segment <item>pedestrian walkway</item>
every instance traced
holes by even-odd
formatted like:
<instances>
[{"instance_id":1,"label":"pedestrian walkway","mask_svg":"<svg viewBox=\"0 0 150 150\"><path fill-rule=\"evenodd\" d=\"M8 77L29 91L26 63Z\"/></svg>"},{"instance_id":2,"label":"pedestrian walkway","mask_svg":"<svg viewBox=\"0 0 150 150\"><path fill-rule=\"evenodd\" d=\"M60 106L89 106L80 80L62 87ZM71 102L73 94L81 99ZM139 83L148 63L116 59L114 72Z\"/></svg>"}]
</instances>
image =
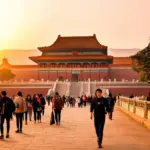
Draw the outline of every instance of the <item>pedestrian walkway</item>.
<instances>
[{"instance_id":1,"label":"pedestrian walkway","mask_svg":"<svg viewBox=\"0 0 150 150\"><path fill-rule=\"evenodd\" d=\"M85 108L65 108L62 112L62 122L60 126L49 126L51 108L47 106L46 110L46 114L43 118L42 123L36 124L29 122L28 126L24 126L23 134L16 134L15 131L16 130L15 125L15 121L11 121L11 128L10 139L2 141L0 141L0 150L94 150L98 149L97 146L95 130L93 124L94 123L90 119L89 107ZM128 117L121 112L116 109L114 115L114 120L111 121L107 119L105 128L103 144L105 150L150 150L150 132L145 128Z\"/></svg>"}]
</instances>

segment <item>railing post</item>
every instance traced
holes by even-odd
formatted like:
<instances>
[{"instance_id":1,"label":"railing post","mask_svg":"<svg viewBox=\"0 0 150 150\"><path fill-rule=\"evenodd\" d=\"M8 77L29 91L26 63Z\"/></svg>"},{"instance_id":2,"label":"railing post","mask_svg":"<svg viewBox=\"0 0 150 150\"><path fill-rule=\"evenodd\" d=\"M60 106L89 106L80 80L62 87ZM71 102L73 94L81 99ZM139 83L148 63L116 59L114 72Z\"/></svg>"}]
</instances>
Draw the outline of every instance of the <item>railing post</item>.
<instances>
[{"instance_id":1,"label":"railing post","mask_svg":"<svg viewBox=\"0 0 150 150\"><path fill-rule=\"evenodd\" d=\"M133 113L136 113L136 100L134 98L133 109Z\"/></svg>"},{"instance_id":2,"label":"railing post","mask_svg":"<svg viewBox=\"0 0 150 150\"><path fill-rule=\"evenodd\" d=\"M128 99L128 111L130 111L130 99Z\"/></svg>"},{"instance_id":3,"label":"railing post","mask_svg":"<svg viewBox=\"0 0 150 150\"><path fill-rule=\"evenodd\" d=\"M147 102L144 102L144 118L147 119L148 119L148 109Z\"/></svg>"}]
</instances>

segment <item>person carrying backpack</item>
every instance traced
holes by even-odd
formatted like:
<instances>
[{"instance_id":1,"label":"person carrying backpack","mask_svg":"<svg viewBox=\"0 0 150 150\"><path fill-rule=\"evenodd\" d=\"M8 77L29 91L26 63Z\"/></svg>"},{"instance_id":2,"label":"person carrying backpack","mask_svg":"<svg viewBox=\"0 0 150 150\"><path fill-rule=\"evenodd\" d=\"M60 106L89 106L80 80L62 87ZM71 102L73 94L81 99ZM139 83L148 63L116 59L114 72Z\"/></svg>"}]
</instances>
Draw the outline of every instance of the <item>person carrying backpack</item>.
<instances>
[{"instance_id":1,"label":"person carrying backpack","mask_svg":"<svg viewBox=\"0 0 150 150\"><path fill-rule=\"evenodd\" d=\"M22 92L18 92L17 97L15 97L14 101L16 109L15 111L16 115L16 122L17 128L16 133L22 133L23 120L23 116L27 109L26 106L26 102L24 98L23 97Z\"/></svg>"},{"instance_id":2,"label":"person carrying backpack","mask_svg":"<svg viewBox=\"0 0 150 150\"><path fill-rule=\"evenodd\" d=\"M52 103L52 107L55 113L55 117L56 125L60 125L61 117L61 112L63 103L61 97L60 97L58 92L56 92L54 97L53 98Z\"/></svg>"},{"instance_id":3,"label":"person carrying backpack","mask_svg":"<svg viewBox=\"0 0 150 150\"><path fill-rule=\"evenodd\" d=\"M4 127L4 121L6 118L7 126L7 131L6 138L9 138L10 122L11 117L12 119L12 114L15 110L15 105L12 100L12 98L11 100L8 96L7 98L7 94L6 91L3 91L1 92L2 96L0 103L1 117L1 134L0 139L4 139L4 133L3 135Z\"/></svg>"}]
</instances>

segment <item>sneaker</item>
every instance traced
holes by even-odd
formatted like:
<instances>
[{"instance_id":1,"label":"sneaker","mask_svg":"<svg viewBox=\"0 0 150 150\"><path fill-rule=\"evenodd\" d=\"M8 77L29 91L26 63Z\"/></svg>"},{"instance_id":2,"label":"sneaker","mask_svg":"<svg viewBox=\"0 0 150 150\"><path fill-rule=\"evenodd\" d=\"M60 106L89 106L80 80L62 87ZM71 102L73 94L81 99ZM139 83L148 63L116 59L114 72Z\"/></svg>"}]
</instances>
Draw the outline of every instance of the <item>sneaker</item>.
<instances>
[{"instance_id":1,"label":"sneaker","mask_svg":"<svg viewBox=\"0 0 150 150\"><path fill-rule=\"evenodd\" d=\"M0 139L4 139L4 135L2 135L1 134Z\"/></svg>"},{"instance_id":2,"label":"sneaker","mask_svg":"<svg viewBox=\"0 0 150 150\"><path fill-rule=\"evenodd\" d=\"M9 138L9 134L7 132L6 138Z\"/></svg>"},{"instance_id":3,"label":"sneaker","mask_svg":"<svg viewBox=\"0 0 150 150\"><path fill-rule=\"evenodd\" d=\"M14 132L19 133L19 129Z\"/></svg>"}]
</instances>

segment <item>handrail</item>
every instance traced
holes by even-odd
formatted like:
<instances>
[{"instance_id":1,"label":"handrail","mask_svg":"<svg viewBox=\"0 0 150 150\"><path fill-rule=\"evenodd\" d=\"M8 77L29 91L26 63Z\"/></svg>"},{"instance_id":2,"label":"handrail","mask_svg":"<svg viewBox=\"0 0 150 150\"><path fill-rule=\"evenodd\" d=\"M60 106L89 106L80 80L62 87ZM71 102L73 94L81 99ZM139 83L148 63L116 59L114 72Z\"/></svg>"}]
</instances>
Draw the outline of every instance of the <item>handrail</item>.
<instances>
[{"instance_id":1,"label":"handrail","mask_svg":"<svg viewBox=\"0 0 150 150\"><path fill-rule=\"evenodd\" d=\"M133 113L136 114L136 115L146 119L150 120L150 101L148 101L145 99L146 100L142 100L136 99L139 97L134 98L130 99L132 98L128 98L126 97L120 96L119 99L118 99L116 104L120 107L121 107L127 110L128 111Z\"/></svg>"}]
</instances>

